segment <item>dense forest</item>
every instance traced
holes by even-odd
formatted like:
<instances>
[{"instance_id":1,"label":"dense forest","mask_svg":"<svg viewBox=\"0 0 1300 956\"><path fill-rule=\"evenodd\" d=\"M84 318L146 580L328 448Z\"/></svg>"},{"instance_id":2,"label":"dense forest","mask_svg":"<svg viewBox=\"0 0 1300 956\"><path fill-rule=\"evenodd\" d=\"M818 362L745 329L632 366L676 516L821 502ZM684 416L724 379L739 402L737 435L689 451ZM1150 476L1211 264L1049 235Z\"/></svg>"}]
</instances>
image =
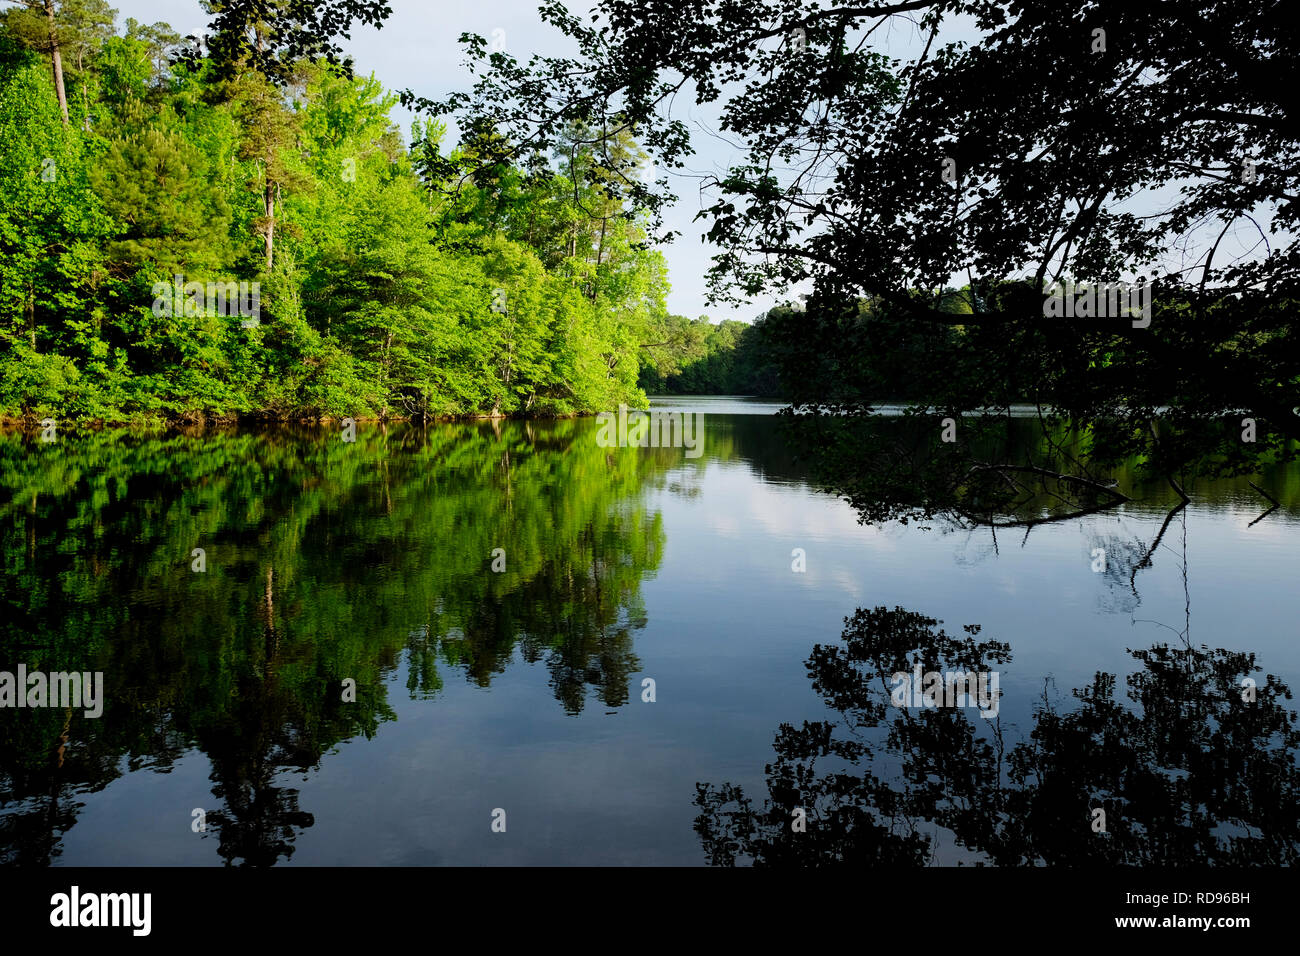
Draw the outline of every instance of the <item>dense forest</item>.
<instances>
[{"instance_id":1,"label":"dense forest","mask_svg":"<svg viewBox=\"0 0 1300 956\"><path fill-rule=\"evenodd\" d=\"M436 100L389 90L337 58L343 23L381 24L388 8L375 0L323 0L305 23L302 5L229 0L202 4L215 17L202 41L128 19L121 31L106 0L3 0L0 52L0 418L80 420L565 415L640 404L654 393L747 393L856 414L881 401L925 402L950 414L1029 401L1071 420L1102 424L1118 455L1144 445L1170 469L1242 448L1217 425L1259 420L1259 451L1298 439L1293 199L1295 141L1270 84L1255 83L1258 51L1291 58L1286 30L1270 18L1217 11L1221 29L1199 34L1227 78L1211 89L1174 71L1166 84L1132 89L1118 67L1195 61L1185 50L1120 46L1110 62L1081 41L1050 91L1061 101L1112 96L1130 120L1094 130L1089 110L1071 111L1072 140L1086 143L1155 116L1172 132L1159 145L1053 153L1028 148L1060 137L1055 119L1025 106L1022 91L1042 82L1039 60L1017 51L1065 28L1072 2L1008 20L992 53L964 55L959 66L979 101L952 101L946 56L922 60L896 77L870 57L840 57L841 32L909 6L870 11L838 5L800 19L778 3L755 3L735 27L754 41L740 43L711 21L680 42L667 0L600 3L614 24L607 36L549 6L541 14L584 51L580 59L542 57L524 65L467 33L468 88ZM680 168L693 152L687 127L654 105L670 101L683 75L695 83L700 105L720 96L721 126L748 148L748 161L709 183L714 203L699 214L718 253L709 272L716 301L738 304L810 288L802 305L780 305L750 324L669 315L661 213L674 198L654 170ZM1046 318L1044 285L1074 279L1151 282L1155 319ZM1206 13L1192 0L1158 11L1105 4L1126 38L1159 36ZM784 187L768 173L774 156L805 137L830 138ZM1184 197L1165 212L1138 217L1119 204L1177 179ZM1152 419L1173 409L1169 426L1207 437L1181 449L1153 434ZM1015 133L1000 144L962 134L987 114ZM713 89L729 68L769 77L752 91ZM790 105L790 89L817 89L832 119ZM419 115L406 135L392 120L399 102ZM918 2L936 32L948 7ZM1202 102L1203 121L1187 127L1182 102ZM1172 268L1169 255L1182 247L1192 266ZM803 32L797 48L777 41L793 28ZM824 195L810 186L837 168ZM1262 237L1247 249L1241 229Z\"/></svg>"},{"instance_id":2,"label":"dense forest","mask_svg":"<svg viewBox=\"0 0 1300 956\"><path fill-rule=\"evenodd\" d=\"M637 204L647 158L625 128L604 137L579 121L549 155L491 164L495 132L449 147L443 122L417 120L406 138L391 119L398 96L319 57L278 70L186 56L185 40L166 23L118 22L106 0L62 0L52 28L40 4L21 4L0 16L0 254L0 418L104 421L557 415L642 404L652 394L746 394L783 399L800 388L783 380L778 361L800 378L804 352L782 344L805 318L801 307L779 306L750 324L673 315L666 308L668 281L663 256L651 248L647 214ZM858 375L879 373L875 398L908 399L921 392L894 357L860 348L850 362ZM610 172L611 156L627 175Z\"/></svg>"},{"instance_id":3,"label":"dense forest","mask_svg":"<svg viewBox=\"0 0 1300 956\"><path fill-rule=\"evenodd\" d=\"M768 332L780 318L803 315L792 307L779 307L759 317L752 323L729 320L714 324L704 317L694 320L675 315L666 315L651 324L656 341L646 345L639 383L648 394L738 394L777 398L784 396L779 371L770 352L771 338Z\"/></svg>"},{"instance_id":4,"label":"dense forest","mask_svg":"<svg viewBox=\"0 0 1300 956\"><path fill-rule=\"evenodd\" d=\"M643 218L621 183L593 166L591 152L620 152L634 171L644 158L626 129L602 138L576 123L569 142L534 164L502 164L467 181L449 172L472 145L449 146L443 123L415 121L407 144L391 116L397 95L320 57L297 59L284 73L185 57L184 40L165 23L116 25L116 12L103 0L62 0L50 23L41 2L4 10L0 30L0 411L5 418L124 421L228 418L435 417L474 414L562 415L645 402L638 380L643 364L678 363L653 337L667 325L665 260L647 244Z\"/></svg>"}]
</instances>

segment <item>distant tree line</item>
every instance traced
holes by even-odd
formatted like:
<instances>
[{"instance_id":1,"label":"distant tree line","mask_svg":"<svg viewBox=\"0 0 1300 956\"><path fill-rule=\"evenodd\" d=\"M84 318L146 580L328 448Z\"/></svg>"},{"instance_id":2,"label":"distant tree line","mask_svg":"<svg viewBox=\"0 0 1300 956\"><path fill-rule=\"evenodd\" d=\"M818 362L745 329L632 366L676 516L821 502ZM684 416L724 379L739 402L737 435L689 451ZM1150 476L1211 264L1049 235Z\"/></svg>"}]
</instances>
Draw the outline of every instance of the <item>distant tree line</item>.
<instances>
[{"instance_id":1,"label":"distant tree line","mask_svg":"<svg viewBox=\"0 0 1300 956\"><path fill-rule=\"evenodd\" d=\"M766 313L752 324L734 320L713 324L705 316L694 320L676 315L666 316L654 323L651 342L646 345L639 384L648 394L731 394L783 398L777 370L766 350L764 332L768 318Z\"/></svg>"}]
</instances>

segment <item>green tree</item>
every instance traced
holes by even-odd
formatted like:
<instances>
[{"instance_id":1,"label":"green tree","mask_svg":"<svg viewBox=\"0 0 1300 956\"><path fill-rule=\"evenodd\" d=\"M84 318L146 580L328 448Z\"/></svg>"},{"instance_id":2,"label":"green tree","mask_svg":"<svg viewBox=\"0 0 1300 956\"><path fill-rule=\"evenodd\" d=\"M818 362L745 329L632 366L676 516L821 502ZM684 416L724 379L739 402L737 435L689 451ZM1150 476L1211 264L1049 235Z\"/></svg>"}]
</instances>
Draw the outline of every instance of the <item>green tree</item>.
<instances>
[{"instance_id":1,"label":"green tree","mask_svg":"<svg viewBox=\"0 0 1300 956\"><path fill-rule=\"evenodd\" d=\"M0 394L6 407L39 414L54 410L80 376L76 360L99 357L87 336L87 323L100 273L98 245L110 224L88 182L85 158L78 134L63 124L44 68L0 32L0 59L6 64L0 79L0 257L6 265L0 272Z\"/></svg>"},{"instance_id":2,"label":"green tree","mask_svg":"<svg viewBox=\"0 0 1300 956\"><path fill-rule=\"evenodd\" d=\"M63 124L68 126L69 116L62 55L64 24L60 23L59 11L54 0L4 0L18 6L6 10L7 25L11 35L25 39L34 48L50 54L53 80Z\"/></svg>"}]
</instances>

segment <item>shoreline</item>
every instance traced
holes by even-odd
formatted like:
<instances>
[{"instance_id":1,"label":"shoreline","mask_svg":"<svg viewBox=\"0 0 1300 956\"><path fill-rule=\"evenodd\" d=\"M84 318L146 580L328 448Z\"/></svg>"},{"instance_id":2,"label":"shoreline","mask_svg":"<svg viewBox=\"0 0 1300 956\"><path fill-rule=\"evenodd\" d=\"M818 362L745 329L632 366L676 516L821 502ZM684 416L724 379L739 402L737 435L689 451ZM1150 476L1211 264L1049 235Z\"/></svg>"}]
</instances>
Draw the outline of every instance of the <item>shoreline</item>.
<instances>
[{"instance_id":1,"label":"shoreline","mask_svg":"<svg viewBox=\"0 0 1300 956\"><path fill-rule=\"evenodd\" d=\"M248 415L160 417L148 416L124 418L72 418L68 419L0 416L0 431L41 431L44 421L53 420L58 429L99 430L113 428L164 430L217 427L278 426L313 426L340 425L349 420L357 424L446 424L472 422L529 421L559 421L596 416L600 412L585 411L565 414L542 415L513 413L412 416L282 416Z\"/></svg>"},{"instance_id":2,"label":"shoreline","mask_svg":"<svg viewBox=\"0 0 1300 956\"><path fill-rule=\"evenodd\" d=\"M0 433L11 431L40 431L47 419L54 421L56 428L98 430L112 428L163 430L216 427L277 426L311 426L340 425L349 419L357 424L447 424L477 422L519 421L542 422L594 418L606 412L617 414L617 408L609 410L588 410L548 414L522 412L504 413L470 413L418 416L396 415L276 415L261 413L210 415L159 416L142 414L115 418L60 418L52 416L17 416L0 414ZM712 396L667 394L649 396L645 407L624 406L630 411L650 411L656 399L689 399ZM720 396L728 398L745 398L751 396ZM789 404L783 400L772 399L774 403Z\"/></svg>"}]
</instances>

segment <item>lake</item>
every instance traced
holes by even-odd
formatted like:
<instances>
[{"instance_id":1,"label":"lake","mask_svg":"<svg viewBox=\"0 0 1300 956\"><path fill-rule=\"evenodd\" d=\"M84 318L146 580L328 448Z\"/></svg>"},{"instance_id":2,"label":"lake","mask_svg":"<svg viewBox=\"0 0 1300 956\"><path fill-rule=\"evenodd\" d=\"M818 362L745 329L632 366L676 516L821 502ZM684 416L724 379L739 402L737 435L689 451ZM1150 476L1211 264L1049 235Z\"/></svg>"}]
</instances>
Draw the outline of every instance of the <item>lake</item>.
<instances>
[{"instance_id":1,"label":"lake","mask_svg":"<svg viewBox=\"0 0 1300 956\"><path fill-rule=\"evenodd\" d=\"M52 705L0 709L0 861L60 865L402 865L810 863L843 858L869 863L1294 862L1297 849L1294 706L1280 686L1300 687L1297 485L1280 471L1254 479L1282 505L1273 510L1245 478L1194 483L1186 508L1164 483L1120 484L1133 501L1079 519L997 531L942 521L864 526L848 503L816 489L769 402L712 397L657 400L655 408L703 415L701 450L601 447L595 420L358 426L354 443L332 428L285 427L145 435L120 432L0 435L1 670L103 673L102 715ZM873 672L918 647L920 656L997 670L1001 695L995 719L969 707L895 707Z\"/></svg>"}]
</instances>

